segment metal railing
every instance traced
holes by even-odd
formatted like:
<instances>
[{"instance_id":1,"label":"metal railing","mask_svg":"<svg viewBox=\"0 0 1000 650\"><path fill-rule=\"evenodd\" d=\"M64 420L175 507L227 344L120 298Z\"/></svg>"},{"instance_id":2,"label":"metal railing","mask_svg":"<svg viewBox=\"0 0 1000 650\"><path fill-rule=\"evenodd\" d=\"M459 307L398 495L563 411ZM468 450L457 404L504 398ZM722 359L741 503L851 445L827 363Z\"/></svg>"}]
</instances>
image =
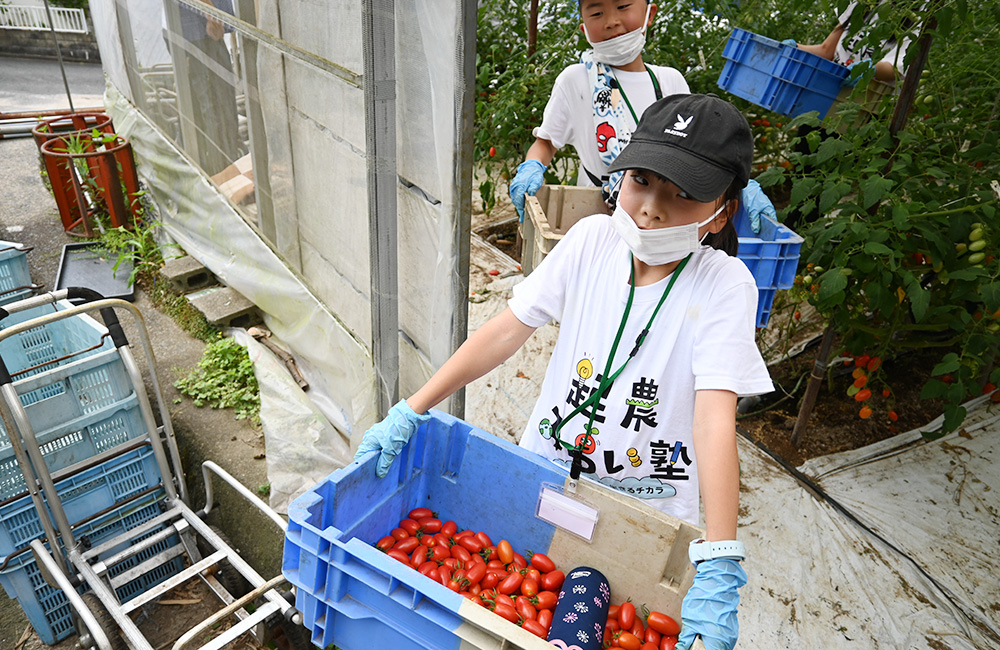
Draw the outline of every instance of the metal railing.
<instances>
[{"instance_id":1,"label":"metal railing","mask_svg":"<svg viewBox=\"0 0 1000 650\"><path fill-rule=\"evenodd\" d=\"M0 29L50 30L49 23L45 6L4 5L0 4ZM77 8L50 7L55 32L80 33L88 33L88 27L84 11Z\"/></svg>"}]
</instances>

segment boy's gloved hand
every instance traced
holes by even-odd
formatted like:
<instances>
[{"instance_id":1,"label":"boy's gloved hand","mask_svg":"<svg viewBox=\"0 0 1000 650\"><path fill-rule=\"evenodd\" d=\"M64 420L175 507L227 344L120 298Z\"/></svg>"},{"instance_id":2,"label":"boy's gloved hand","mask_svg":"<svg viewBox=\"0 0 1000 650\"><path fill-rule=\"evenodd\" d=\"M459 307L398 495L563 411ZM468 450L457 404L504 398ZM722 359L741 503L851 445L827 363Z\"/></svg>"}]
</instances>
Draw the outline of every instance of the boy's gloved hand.
<instances>
[{"instance_id":1,"label":"boy's gloved hand","mask_svg":"<svg viewBox=\"0 0 1000 650\"><path fill-rule=\"evenodd\" d=\"M842 85L845 85L854 88L866 70L874 65L870 59L864 59L851 63L848 67L849 75L845 79ZM854 69L859 66L861 67L858 76L854 76Z\"/></svg>"},{"instance_id":2,"label":"boy's gloved hand","mask_svg":"<svg viewBox=\"0 0 1000 650\"><path fill-rule=\"evenodd\" d=\"M761 227L760 223L761 215L769 216L772 220L777 221L776 211L773 205L762 189L759 183L755 180L751 179L742 191L741 200L750 219L751 228L754 233L759 233Z\"/></svg>"},{"instance_id":3,"label":"boy's gloved hand","mask_svg":"<svg viewBox=\"0 0 1000 650\"><path fill-rule=\"evenodd\" d=\"M789 46L795 48L797 48L797 42L793 39L789 38L781 41L781 44Z\"/></svg>"},{"instance_id":4,"label":"boy's gloved hand","mask_svg":"<svg viewBox=\"0 0 1000 650\"><path fill-rule=\"evenodd\" d=\"M379 479L385 477L392 462L419 426L430 419L430 414L420 415L413 411L404 398L390 409L385 419L375 424L365 433L354 458L355 462L359 460L367 453L372 451L381 450L381 454L377 463L376 472Z\"/></svg>"},{"instance_id":5,"label":"boy's gloved hand","mask_svg":"<svg viewBox=\"0 0 1000 650\"><path fill-rule=\"evenodd\" d=\"M534 196L544 181L544 173L547 167L537 160L529 159L519 165L516 169L516 173L510 184L509 189L510 196L518 214L519 222L523 222L524 216L526 194Z\"/></svg>"},{"instance_id":6,"label":"boy's gloved hand","mask_svg":"<svg viewBox=\"0 0 1000 650\"><path fill-rule=\"evenodd\" d=\"M737 608L739 601L738 588L746 583L747 577L739 562L731 559L719 558L700 562L692 585L682 603L682 627L675 650L689 650L697 636L701 636L707 650L733 650L738 638Z\"/></svg>"}]
</instances>

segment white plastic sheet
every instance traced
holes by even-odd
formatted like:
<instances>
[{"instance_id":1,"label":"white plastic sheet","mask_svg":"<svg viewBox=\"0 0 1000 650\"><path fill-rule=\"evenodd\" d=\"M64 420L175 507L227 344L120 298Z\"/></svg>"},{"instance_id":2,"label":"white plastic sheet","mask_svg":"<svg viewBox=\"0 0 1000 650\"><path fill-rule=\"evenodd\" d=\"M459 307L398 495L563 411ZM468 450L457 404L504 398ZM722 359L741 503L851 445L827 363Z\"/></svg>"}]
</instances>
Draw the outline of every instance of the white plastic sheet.
<instances>
[{"instance_id":1,"label":"white plastic sheet","mask_svg":"<svg viewBox=\"0 0 1000 650\"><path fill-rule=\"evenodd\" d=\"M1000 469L994 454L1000 440L1000 408L981 398L969 403L970 415L962 430L932 442L925 442L918 431L904 434L870 447L811 460L801 468L844 512L819 498L755 446L741 440L741 500L740 535L749 549L745 565L751 581L743 591L741 647L759 648L927 648L933 650L1000 647L997 605L1000 601L1000 555L996 537L1000 529Z\"/></svg>"}]
</instances>

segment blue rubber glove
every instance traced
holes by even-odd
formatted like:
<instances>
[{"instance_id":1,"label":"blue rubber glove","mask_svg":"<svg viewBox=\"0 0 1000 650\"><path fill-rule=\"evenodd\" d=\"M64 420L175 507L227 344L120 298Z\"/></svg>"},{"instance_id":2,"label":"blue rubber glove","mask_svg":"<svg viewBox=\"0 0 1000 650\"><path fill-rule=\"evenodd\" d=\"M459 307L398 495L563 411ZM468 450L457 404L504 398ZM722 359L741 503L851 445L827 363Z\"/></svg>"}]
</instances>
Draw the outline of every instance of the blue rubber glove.
<instances>
[{"instance_id":1,"label":"blue rubber glove","mask_svg":"<svg viewBox=\"0 0 1000 650\"><path fill-rule=\"evenodd\" d=\"M785 45L795 48L797 48L797 43L794 39L788 38L789 39L782 40L780 44Z\"/></svg>"},{"instance_id":2,"label":"blue rubber glove","mask_svg":"<svg viewBox=\"0 0 1000 650\"><path fill-rule=\"evenodd\" d=\"M854 88L867 68L871 67L875 64L869 59L865 59L863 60L854 62L848 66L849 75L845 79L842 85L845 85ZM854 68L861 65L861 71L858 76L853 77Z\"/></svg>"},{"instance_id":3,"label":"blue rubber glove","mask_svg":"<svg viewBox=\"0 0 1000 650\"><path fill-rule=\"evenodd\" d=\"M523 222L525 206L525 194L534 196L544 181L544 173L547 167L537 160L528 159L517 167L515 176L510 183L509 192L519 218L519 222Z\"/></svg>"},{"instance_id":4,"label":"blue rubber glove","mask_svg":"<svg viewBox=\"0 0 1000 650\"><path fill-rule=\"evenodd\" d=\"M393 461L403 447L422 424L431 419L429 414L420 415L413 411L405 400L401 400L390 409L385 419L375 424L365 433L354 458L357 462L368 452L381 450L381 454L376 467L376 473L379 478L385 477Z\"/></svg>"},{"instance_id":5,"label":"blue rubber glove","mask_svg":"<svg viewBox=\"0 0 1000 650\"><path fill-rule=\"evenodd\" d=\"M777 221L776 211L773 205L762 189L760 185L756 180L750 179L747 185L742 191L741 200L750 219L751 230L755 233L760 233L762 215L769 217L774 221Z\"/></svg>"},{"instance_id":6,"label":"blue rubber glove","mask_svg":"<svg viewBox=\"0 0 1000 650\"><path fill-rule=\"evenodd\" d=\"M701 636L707 650L733 650L738 638L737 607L739 603L738 588L746 584L747 577L739 562L731 559L719 558L700 562L692 585L682 603L682 627L675 650L689 650L697 637Z\"/></svg>"}]
</instances>

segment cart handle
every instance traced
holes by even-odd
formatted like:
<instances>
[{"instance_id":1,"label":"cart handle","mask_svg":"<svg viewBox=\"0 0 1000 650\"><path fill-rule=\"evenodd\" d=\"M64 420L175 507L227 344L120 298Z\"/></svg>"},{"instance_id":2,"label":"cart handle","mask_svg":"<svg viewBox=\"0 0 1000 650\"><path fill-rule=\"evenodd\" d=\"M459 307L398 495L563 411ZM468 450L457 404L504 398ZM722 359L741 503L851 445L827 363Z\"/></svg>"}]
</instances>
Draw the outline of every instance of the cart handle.
<instances>
[{"instance_id":1,"label":"cart handle","mask_svg":"<svg viewBox=\"0 0 1000 650\"><path fill-rule=\"evenodd\" d=\"M206 504L204 508L196 514L203 520L213 507L213 494L211 478L209 472L214 472L229 485L243 496L273 521L284 534L287 528L287 524L279 514L231 475L212 461L203 461L202 466L202 473L205 486Z\"/></svg>"},{"instance_id":2,"label":"cart handle","mask_svg":"<svg viewBox=\"0 0 1000 650\"><path fill-rule=\"evenodd\" d=\"M70 287L66 289L48 293L35 298L17 302L24 303L25 308L39 304L53 303L62 299L79 299L89 303L105 299L103 295L91 289L84 287ZM122 348L128 346L127 338L113 307L105 307L100 309L101 316L116 348ZM14 382L4 360L0 357L0 385L6 385ZM0 306L0 322L11 314L22 310L17 308L13 312Z\"/></svg>"}]
</instances>

